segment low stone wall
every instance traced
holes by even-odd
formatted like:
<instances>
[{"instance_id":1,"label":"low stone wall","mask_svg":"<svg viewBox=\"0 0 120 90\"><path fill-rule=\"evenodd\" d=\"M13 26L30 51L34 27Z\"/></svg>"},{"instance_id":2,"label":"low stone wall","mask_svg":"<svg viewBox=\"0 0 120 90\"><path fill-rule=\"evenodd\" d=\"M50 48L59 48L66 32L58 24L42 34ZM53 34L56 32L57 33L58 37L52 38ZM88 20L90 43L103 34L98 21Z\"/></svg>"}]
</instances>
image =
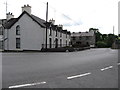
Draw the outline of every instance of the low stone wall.
<instances>
[{"instance_id":1,"label":"low stone wall","mask_svg":"<svg viewBox=\"0 0 120 90\"><path fill-rule=\"evenodd\" d=\"M90 47L82 47L78 48L68 47L64 47L60 48L56 48L42 49L41 51L39 50L5 50L1 52L69 52L80 51L88 49L90 49Z\"/></svg>"},{"instance_id":2,"label":"low stone wall","mask_svg":"<svg viewBox=\"0 0 120 90\"><path fill-rule=\"evenodd\" d=\"M86 47L74 48L70 47L66 47L64 48L56 48L44 49L40 50L43 52L68 52L79 51L83 50L90 49L90 47Z\"/></svg>"}]
</instances>

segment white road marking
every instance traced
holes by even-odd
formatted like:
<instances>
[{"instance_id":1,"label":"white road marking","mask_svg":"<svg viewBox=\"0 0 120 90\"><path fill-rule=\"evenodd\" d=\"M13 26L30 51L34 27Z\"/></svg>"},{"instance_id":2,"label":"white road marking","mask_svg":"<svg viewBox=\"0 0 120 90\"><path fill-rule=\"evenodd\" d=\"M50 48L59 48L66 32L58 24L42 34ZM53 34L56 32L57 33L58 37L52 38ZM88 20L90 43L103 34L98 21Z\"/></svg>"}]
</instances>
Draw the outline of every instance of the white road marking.
<instances>
[{"instance_id":1,"label":"white road marking","mask_svg":"<svg viewBox=\"0 0 120 90\"><path fill-rule=\"evenodd\" d=\"M116 64L119 65L120 65L120 63Z\"/></svg>"},{"instance_id":2,"label":"white road marking","mask_svg":"<svg viewBox=\"0 0 120 90\"><path fill-rule=\"evenodd\" d=\"M112 66L107 67L100 70L103 71L114 67Z\"/></svg>"},{"instance_id":3,"label":"white road marking","mask_svg":"<svg viewBox=\"0 0 120 90\"><path fill-rule=\"evenodd\" d=\"M86 74L82 74L73 76L67 77L68 81L70 79L72 79L84 76L91 74L92 73L84 73Z\"/></svg>"},{"instance_id":4,"label":"white road marking","mask_svg":"<svg viewBox=\"0 0 120 90\"><path fill-rule=\"evenodd\" d=\"M25 84L12 86L9 86L9 88L18 88L22 87L31 86L43 84L47 83L45 82L37 82L37 83Z\"/></svg>"}]
</instances>

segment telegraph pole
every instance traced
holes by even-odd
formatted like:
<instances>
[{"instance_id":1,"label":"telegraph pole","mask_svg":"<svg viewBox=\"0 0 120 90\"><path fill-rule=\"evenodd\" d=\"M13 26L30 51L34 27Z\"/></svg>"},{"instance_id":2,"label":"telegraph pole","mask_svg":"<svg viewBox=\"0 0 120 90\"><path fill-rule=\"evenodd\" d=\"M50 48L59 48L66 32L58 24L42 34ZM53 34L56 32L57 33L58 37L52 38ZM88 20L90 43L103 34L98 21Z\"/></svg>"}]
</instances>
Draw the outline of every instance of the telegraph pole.
<instances>
[{"instance_id":1,"label":"telegraph pole","mask_svg":"<svg viewBox=\"0 0 120 90\"><path fill-rule=\"evenodd\" d=\"M47 1L46 13L46 50L47 48L47 27L48 15L48 3Z\"/></svg>"},{"instance_id":2,"label":"telegraph pole","mask_svg":"<svg viewBox=\"0 0 120 90\"><path fill-rule=\"evenodd\" d=\"M116 44L115 40L114 29L114 25L113 28L113 41L112 48L115 48L115 42Z\"/></svg>"},{"instance_id":3,"label":"telegraph pole","mask_svg":"<svg viewBox=\"0 0 120 90\"><path fill-rule=\"evenodd\" d=\"M114 34L114 25L113 27L113 36Z\"/></svg>"},{"instance_id":4,"label":"telegraph pole","mask_svg":"<svg viewBox=\"0 0 120 90\"><path fill-rule=\"evenodd\" d=\"M114 25L113 28L113 39L115 43L115 39L114 30Z\"/></svg>"},{"instance_id":5,"label":"telegraph pole","mask_svg":"<svg viewBox=\"0 0 120 90\"><path fill-rule=\"evenodd\" d=\"M6 6L6 15L7 13L7 4L8 6L7 2L7 0L5 4Z\"/></svg>"}]
</instances>

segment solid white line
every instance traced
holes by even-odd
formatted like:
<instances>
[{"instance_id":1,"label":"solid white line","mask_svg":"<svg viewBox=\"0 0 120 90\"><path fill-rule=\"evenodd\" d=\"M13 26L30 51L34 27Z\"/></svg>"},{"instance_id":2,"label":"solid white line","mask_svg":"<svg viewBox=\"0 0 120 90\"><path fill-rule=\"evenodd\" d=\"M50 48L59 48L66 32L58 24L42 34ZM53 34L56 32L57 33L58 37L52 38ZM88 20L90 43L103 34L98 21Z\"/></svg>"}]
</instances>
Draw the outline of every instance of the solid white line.
<instances>
[{"instance_id":1,"label":"solid white line","mask_svg":"<svg viewBox=\"0 0 120 90\"><path fill-rule=\"evenodd\" d=\"M25 84L12 86L9 86L9 88L18 88L22 87L31 86L42 84L45 84L47 82L37 82L37 83Z\"/></svg>"},{"instance_id":2,"label":"solid white line","mask_svg":"<svg viewBox=\"0 0 120 90\"><path fill-rule=\"evenodd\" d=\"M114 67L112 66L107 67L100 70L103 71Z\"/></svg>"},{"instance_id":3,"label":"solid white line","mask_svg":"<svg viewBox=\"0 0 120 90\"><path fill-rule=\"evenodd\" d=\"M120 65L120 63L116 64L119 65Z\"/></svg>"},{"instance_id":4,"label":"solid white line","mask_svg":"<svg viewBox=\"0 0 120 90\"><path fill-rule=\"evenodd\" d=\"M91 74L92 73L84 73L86 74L82 74L73 76L67 77L68 81L70 79L72 79L84 76Z\"/></svg>"}]
</instances>

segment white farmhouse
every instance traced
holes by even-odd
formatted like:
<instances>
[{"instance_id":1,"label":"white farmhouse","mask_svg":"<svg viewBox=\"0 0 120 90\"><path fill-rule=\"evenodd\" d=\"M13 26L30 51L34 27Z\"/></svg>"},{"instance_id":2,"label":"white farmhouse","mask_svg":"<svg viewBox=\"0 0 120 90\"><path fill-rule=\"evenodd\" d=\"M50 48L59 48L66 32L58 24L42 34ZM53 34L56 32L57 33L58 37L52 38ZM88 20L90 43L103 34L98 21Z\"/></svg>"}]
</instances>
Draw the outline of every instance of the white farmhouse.
<instances>
[{"instance_id":1,"label":"white farmhouse","mask_svg":"<svg viewBox=\"0 0 120 90\"><path fill-rule=\"evenodd\" d=\"M18 50L22 51L27 50L41 50L42 48L46 48L47 45L47 48L55 48L69 46L70 38L70 32L66 31L68 30L63 30L62 25L54 25L55 21L53 19L46 23L46 21L36 16L31 14L31 6L27 5L24 5L22 8L22 13L18 18L14 18L14 14L13 16L12 13L8 13L7 16L7 21L4 25L4 39L7 39L5 40L4 41L4 50ZM46 25L48 29L47 30L47 44L46 41Z\"/></svg>"}]
</instances>

